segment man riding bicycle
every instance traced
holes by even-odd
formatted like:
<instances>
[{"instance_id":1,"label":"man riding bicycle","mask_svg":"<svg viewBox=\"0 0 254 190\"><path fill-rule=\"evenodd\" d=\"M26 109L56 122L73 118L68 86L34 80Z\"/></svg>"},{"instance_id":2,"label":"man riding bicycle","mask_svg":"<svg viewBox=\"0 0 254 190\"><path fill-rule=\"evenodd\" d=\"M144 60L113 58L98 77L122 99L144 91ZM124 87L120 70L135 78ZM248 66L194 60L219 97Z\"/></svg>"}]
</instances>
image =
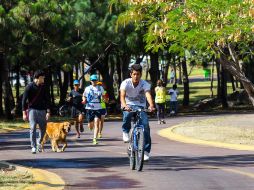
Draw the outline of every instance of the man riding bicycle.
<instances>
[{"instance_id":1,"label":"man riding bicycle","mask_svg":"<svg viewBox=\"0 0 254 190\"><path fill-rule=\"evenodd\" d=\"M129 139L129 134L131 127L131 117L132 119L134 113L129 111L141 108L142 109L146 107L146 100L148 101L149 105L149 110L153 111L155 110L153 100L150 91L151 85L146 81L141 79L142 73L142 69L141 65L137 64L135 64L131 66L131 71L130 76L132 77L125 80L121 83L120 90L120 96L121 106L123 109L123 123L122 127L123 133L123 141L128 143ZM151 142L150 131L147 114L145 112L141 112L141 122L140 124L144 126L145 148L144 159L145 161L149 160L149 155L151 148Z\"/></svg>"}]
</instances>

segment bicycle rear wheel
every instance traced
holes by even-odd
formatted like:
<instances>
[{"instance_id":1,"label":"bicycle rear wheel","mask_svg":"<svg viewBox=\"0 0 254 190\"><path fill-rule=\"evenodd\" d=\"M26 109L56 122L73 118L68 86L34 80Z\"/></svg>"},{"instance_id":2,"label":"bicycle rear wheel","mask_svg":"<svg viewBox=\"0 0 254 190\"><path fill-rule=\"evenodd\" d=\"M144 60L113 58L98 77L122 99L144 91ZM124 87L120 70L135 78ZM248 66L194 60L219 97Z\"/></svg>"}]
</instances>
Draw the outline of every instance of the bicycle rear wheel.
<instances>
[{"instance_id":1,"label":"bicycle rear wheel","mask_svg":"<svg viewBox=\"0 0 254 190\"><path fill-rule=\"evenodd\" d=\"M141 171L143 167L144 157L144 132L142 128L137 128L136 134L134 135L136 135L137 149L135 153L136 166L136 170L139 171Z\"/></svg>"}]
</instances>

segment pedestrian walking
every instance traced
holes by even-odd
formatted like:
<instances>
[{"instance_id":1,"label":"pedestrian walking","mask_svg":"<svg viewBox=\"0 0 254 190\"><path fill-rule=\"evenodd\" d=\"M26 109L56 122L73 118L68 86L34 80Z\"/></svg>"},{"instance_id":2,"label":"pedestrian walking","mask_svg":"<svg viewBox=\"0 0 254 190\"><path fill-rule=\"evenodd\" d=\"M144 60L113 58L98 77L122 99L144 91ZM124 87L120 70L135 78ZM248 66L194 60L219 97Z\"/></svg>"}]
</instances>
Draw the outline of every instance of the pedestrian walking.
<instances>
[{"instance_id":1,"label":"pedestrian walking","mask_svg":"<svg viewBox=\"0 0 254 190\"><path fill-rule=\"evenodd\" d=\"M49 120L50 114L50 96L49 91L46 87L44 83L45 75L43 71L41 70L37 70L34 74L34 81L28 84L25 89L22 100L23 121L29 121L30 129L30 136L31 148L32 148L31 152L34 154L41 151L41 143L43 138L46 131L46 126L48 118ZM39 135L37 140L36 138L36 127L38 123L39 129Z\"/></svg>"},{"instance_id":2,"label":"pedestrian walking","mask_svg":"<svg viewBox=\"0 0 254 190\"><path fill-rule=\"evenodd\" d=\"M166 123L164 119L165 117L165 111L166 95L166 90L164 86L163 87L163 82L160 78L157 82L157 86L155 88L155 101L156 105L157 113L158 124L164 124Z\"/></svg>"},{"instance_id":3,"label":"pedestrian walking","mask_svg":"<svg viewBox=\"0 0 254 190\"><path fill-rule=\"evenodd\" d=\"M170 83L173 84L175 83L175 72L173 68L172 67L170 74Z\"/></svg>"},{"instance_id":4,"label":"pedestrian walking","mask_svg":"<svg viewBox=\"0 0 254 190\"><path fill-rule=\"evenodd\" d=\"M179 93L177 89L177 85L175 84L174 83L172 90L171 88L168 92L170 95L171 96L170 101L170 115L176 115L178 111L178 98L177 100L178 96L178 92Z\"/></svg>"},{"instance_id":5,"label":"pedestrian walking","mask_svg":"<svg viewBox=\"0 0 254 190\"><path fill-rule=\"evenodd\" d=\"M101 107L101 100L104 93L104 90L102 86L97 85L98 78L97 75L94 74L90 76L91 85L85 88L85 90L83 96L83 101L86 105L86 117L88 121L88 127L91 131L92 130L94 129L93 142L94 145L98 144L98 140L97 142L99 130L99 125L101 118L101 111L100 113Z\"/></svg>"},{"instance_id":6,"label":"pedestrian walking","mask_svg":"<svg viewBox=\"0 0 254 190\"><path fill-rule=\"evenodd\" d=\"M67 99L68 102L71 102L72 105L71 110L71 116L74 120L74 123L76 131L76 137L79 138L80 138L80 132L83 132L84 130L83 126L84 112L84 106L82 103L82 98L84 91L83 89L79 88L80 84L79 80L74 80L73 85L74 85L74 89L69 93L69 97Z\"/></svg>"}]
</instances>

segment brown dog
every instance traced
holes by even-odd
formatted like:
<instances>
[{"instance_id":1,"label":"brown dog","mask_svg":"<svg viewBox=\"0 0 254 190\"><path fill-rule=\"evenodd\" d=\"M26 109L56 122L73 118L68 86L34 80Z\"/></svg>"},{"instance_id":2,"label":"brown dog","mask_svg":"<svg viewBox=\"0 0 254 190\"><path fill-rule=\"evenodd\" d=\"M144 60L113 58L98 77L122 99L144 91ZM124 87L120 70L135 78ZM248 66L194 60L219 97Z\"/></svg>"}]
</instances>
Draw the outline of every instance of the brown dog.
<instances>
[{"instance_id":1,"label":"brown dog","mask_svg":"<svg viewBox=\"0 0 254 190\"><path fill-rule=\"evenodd\" d=\"M41 144L42 151L44 151L44 145L48 139L49 137L51 140L51 146L53 151L56 152L60 152L64 151L67 146L66 137L68 133L69 132L71 127L71 123L69 122L53 123L55 122L48 122L46 128L46 132L42 141ZM58 145L60 141L61 143L62 141L63 145L62 150L61 148L60 150Z\"/></svg>"}]
</instances>

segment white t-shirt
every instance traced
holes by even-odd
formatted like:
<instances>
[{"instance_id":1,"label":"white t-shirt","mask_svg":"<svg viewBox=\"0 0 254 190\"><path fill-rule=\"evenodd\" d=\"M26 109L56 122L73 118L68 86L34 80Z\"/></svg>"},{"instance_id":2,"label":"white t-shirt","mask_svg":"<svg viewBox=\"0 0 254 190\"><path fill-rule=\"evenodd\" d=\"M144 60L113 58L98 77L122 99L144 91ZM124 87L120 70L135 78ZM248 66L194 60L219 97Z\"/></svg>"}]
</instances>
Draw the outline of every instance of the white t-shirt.
<instances>
[{"instance_id":1,"label":"white t-shirt","mask_svg":"<svg viewBox=\"0 0 254 190\"><path fill-rule=\"evenodd\" d=\"M86 87L84 92L83 94L84 98L85 96L87 101L86 105L86 109L98 110L103 108L101 106L101 101L102 95L104 92L104 91L103 87L96 85L98 86L89 85L91 86Z\"/></svg>"},{"instance_id":2,"label":"white t-shirt","mask_svg":"<svg viewBox=\"0 0 254 190\"><path fill-rule=\"evenodd\" d=\"M131 78L125 80L121 83L120 90L125 90L126 92L126 98L125 96L126 104L129 105L134 105L144 107L146 107L146 99L145 92L149 91L151 87L151 85L147 82L144 80L140 80L138 85L135 88L134 86Z\"/></svg>"},{"instance_id":3,"label":"white t-shirt","mask_svg":"<svg viewBox=\"0 0 254 190\"><path fill-rule=\"evenodd\" d=\"M177 101L178 92L177 88L176 90L172 89L171 89L167 92L169 93L171 97L170 101Z\"/></svg>"}]
</instances>

